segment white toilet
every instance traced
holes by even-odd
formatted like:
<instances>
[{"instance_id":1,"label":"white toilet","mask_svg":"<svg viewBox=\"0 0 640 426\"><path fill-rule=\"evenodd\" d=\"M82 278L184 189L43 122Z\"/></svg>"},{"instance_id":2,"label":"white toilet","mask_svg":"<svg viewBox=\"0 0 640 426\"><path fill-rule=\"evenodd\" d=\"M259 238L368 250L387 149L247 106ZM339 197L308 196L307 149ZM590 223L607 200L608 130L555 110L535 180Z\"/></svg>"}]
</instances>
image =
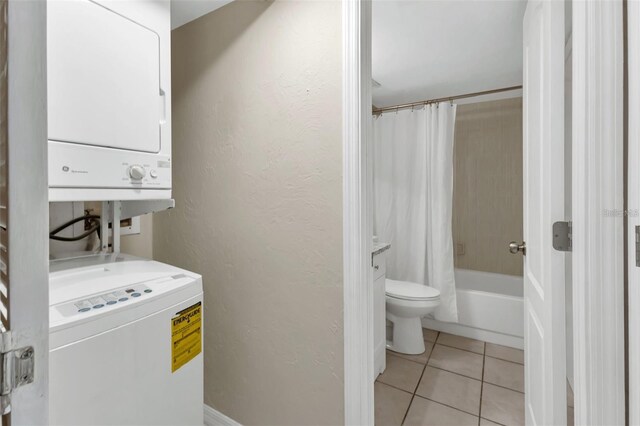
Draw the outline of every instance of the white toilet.
<instances>
[{"instance_id":1,"label":"white toilet","mask_svg":"<svg viewBox=\"0 0 640 426\"><path fill-rule=\"evenodd\" d=\"M387 341L387 348L395 352L407 354L420 354L424 352L425 348L422 331L421 318L434 311L440 303L440 292L435 288L411 282L391 280L386 278L386 317L393 325L392 339Z\"/></svg>"}]
</instances>

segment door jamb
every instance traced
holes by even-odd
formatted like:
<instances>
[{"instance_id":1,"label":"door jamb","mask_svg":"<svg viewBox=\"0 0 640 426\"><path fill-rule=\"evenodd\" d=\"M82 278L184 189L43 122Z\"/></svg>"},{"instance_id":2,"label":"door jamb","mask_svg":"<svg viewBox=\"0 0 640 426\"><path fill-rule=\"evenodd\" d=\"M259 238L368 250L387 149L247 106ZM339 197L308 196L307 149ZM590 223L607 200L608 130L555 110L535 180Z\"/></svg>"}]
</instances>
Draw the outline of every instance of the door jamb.
<instances>
[{"instance_id":1,"label":"door jamb","mask_svg":"<svg viewBox=\"0 0 640 426\"><path fill-rule=\"evenodd\" d=\"M48 277L49 267L48 262L49 252L48 235L49 219L47 158L46 47L46 0L27 1L8 0L7 22L8 28L7 66L8 92L8 156L6 166L8 170L7 234L8 256L6 263L9 279L9 318L11 334L11 346L16 349L31 345L34 349L34 382L17 388L11 395L12 408L9 422L17 424L48 424L49 286ZM27 164L29 172L25 173Z\"/></svg>"},{"instance_id":2,"label":"door jamb","mask_svg":"<svg viewBox=\"0 0 640 426\"><path fill-rule=\"evenodd\" d=\"M373 300L372 273L370 265L372 242L372 227L371 198L368 191L368 182L371 176L371 160L370 152L372 117L371 78L371 0L346 0L342 2L343 95L342 99L343 117L343 195L344 331L344 413L346 425L374 424L373 365Z\"/></svg>"},{"instance_id":3,"label":"door jamb","mask_svg":"<svg viewBox=\"0 0 640 426\"><path fill-rule=\"evenodd\" d=\"M628 156L627 160L628 182L627 192L629 213L627 217L628 223L627 235L628 251L628 344L628 391L628 409L629 415L628 424L633 425L640 423L640 361L638 357L640 353L640 269L636 264L636 237L635 232L636 226L640 226L640 123L637 119L640 115L640 57L638 51L640 44L640 3L633 1L627 1L627 26L628 36L627 41L628 65Z\"/></svg>"},{"instance_id":4,"label":"door jamb","mask_svg":"<svg viewBox=\"0 0 640 426\"><path fill-rule=\"evenodd\" d=\"M572 126L573 304L574 341L575 424L625 424L624 313L624 237L623 150L623 64L622 1L601 1L573 2L572 39L573 43Z\"/></svg>"}]
</instances>

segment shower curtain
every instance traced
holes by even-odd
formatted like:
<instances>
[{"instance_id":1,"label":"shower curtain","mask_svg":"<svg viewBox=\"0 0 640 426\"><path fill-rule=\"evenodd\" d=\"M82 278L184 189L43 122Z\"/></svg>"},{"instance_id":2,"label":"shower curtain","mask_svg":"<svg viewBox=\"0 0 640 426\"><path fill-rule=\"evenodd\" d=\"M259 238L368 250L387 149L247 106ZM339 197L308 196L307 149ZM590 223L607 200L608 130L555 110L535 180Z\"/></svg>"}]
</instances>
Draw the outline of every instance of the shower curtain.
<instances>
[{"instance_id":1,"label":"shower curtain","mask_svg":"<svg viewBox=\"0 0 640 426\"><path fill-rule=\"evenodd\" d=\"M374 233L380 241L392 243L392 248L387 255L387 278L422 283L438 289L441 294L441 304L435 312L435 318L442 321L457 322L457 314L452 233L453 151L456 106L449 103L429 104L420 110L408 110L386 113L374 118L374 195Z\"/></svg>"}]
</instances>

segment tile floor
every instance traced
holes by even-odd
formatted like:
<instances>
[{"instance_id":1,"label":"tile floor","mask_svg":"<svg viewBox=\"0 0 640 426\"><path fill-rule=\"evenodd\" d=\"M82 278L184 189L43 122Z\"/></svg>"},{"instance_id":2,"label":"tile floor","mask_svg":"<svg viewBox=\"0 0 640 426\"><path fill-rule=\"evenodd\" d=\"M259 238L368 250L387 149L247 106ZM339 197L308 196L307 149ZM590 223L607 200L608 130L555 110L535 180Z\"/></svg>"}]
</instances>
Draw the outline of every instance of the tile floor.
<instances>
[{"instance_id":1,"label":"tile floor","mask_svg":"<svg viewBox=\"0 0 640 426\"><path fill-rule=\"evenodd\" d=\"M424 329L426 352L420 355L405 355L388 351L386 371L375 381L375 420L377 426L422 425L434 426L449 425L524 425L524 355L523 351L480 341ZM573 397L569 394L568 423L573 424Z\"/></svg>"}]
</instances>

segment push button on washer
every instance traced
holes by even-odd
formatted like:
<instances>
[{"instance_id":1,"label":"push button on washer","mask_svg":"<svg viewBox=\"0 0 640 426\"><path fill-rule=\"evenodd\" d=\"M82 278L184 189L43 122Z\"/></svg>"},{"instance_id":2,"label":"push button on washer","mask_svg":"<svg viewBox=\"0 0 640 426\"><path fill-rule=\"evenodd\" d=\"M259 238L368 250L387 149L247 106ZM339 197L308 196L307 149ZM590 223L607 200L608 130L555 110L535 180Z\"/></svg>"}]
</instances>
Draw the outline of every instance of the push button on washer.
<instances>
[{"instance_id":1,"label":"push button on washer","mask_svg":"<svg viewBox=\"0 0 640 426\"><path fill-rule=\"evenodd\" d=\"M131 296L134 297L140 297L141 295L140 293L134 292L136 293L132 293Z\"/></svg>"}]
</instances>

